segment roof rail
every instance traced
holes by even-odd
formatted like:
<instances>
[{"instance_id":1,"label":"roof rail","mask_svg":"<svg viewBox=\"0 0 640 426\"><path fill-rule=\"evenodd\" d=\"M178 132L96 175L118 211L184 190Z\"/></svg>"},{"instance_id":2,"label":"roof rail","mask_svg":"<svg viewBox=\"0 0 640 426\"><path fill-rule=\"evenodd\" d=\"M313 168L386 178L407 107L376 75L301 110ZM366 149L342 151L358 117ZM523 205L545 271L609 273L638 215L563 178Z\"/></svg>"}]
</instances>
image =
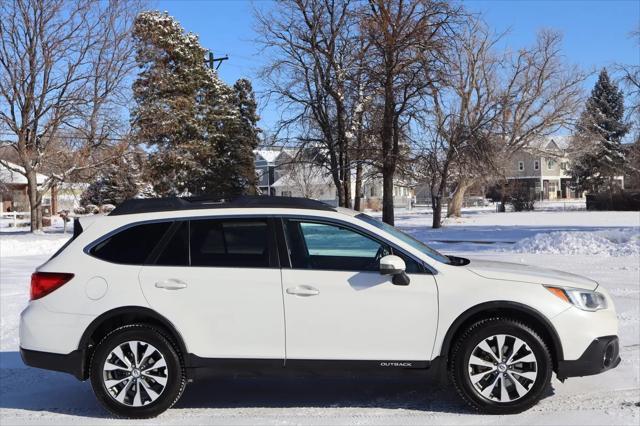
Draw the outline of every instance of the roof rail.
<instances>
[{"instance_id":1,"label":"roof rail","mask_svg":"<svg viewBox=\"0 0 640 426\"><path fill-rule=\"evenodd\" d=\"M336 211L333 207L320 201L303 198L293 197L265 196L243 196L229 200L226 200L218 197L206 196L184 197L174 197L139 199L129 199L118 205L114 210L109 213L109 216L157 212L202 209L227 208L280 208L303 209L331 211Z\"/></svg>"}]
</instances>

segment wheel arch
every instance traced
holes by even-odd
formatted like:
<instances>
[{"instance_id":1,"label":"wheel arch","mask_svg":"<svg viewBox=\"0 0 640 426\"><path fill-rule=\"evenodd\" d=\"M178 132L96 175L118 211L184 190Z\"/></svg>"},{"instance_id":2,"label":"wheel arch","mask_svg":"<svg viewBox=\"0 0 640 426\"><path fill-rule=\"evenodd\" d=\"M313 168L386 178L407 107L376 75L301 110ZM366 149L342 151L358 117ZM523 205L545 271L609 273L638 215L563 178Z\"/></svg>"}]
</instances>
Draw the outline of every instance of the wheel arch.
<instances>
[{"instance_id":1,"label":"wheel arch","mask_svg":"<svg viewBox=\"0 0 640 426\"><path fill-rule=\"evenodd\" d=\"M149 308L140 306L126 306L116 308L105 312L93 320L84 332L79 342L78 350L84 353L86 359L83 370L83 376L88 378L89 358L95 345L112 330L121 326L137 323L142 323L156 326L163 330L175 343L183 354L185 360L189 359L186 345L181 335L174 325L167 319L157 312Z\"/></svg>"},{"instance_id":2,"label":"wheel arch","mask_svg":"<svg viewBox=\"0 0 640 426\"><path fill-rule=\"evenodd\" d=\"M550 347L554 370L557 370L558 362L564 360L562 344L558 334L551 322L541 313L535 309L521 303L509 301L492 301L473 306L465 311L456 318L449 328L446 333L440 350L440 354L448 365L449 355L456 337L470 324L485 318L495 316L499 316L517 319L522 321L539 333Z\"/></svg>"}]
</instances>

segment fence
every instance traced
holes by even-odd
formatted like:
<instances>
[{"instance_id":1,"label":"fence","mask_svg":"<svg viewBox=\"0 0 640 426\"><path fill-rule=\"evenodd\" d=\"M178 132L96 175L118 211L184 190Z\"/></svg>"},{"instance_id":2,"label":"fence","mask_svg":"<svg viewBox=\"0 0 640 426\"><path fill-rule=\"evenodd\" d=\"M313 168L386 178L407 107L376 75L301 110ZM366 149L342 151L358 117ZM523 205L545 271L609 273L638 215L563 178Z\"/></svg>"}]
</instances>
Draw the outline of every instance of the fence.
<instances>
[{"instance_id":1,"label":"fence","mask_svg":"<svg viewBox=\"0 0 640 426\"><path fill-rule=\"evenodd\" d=\"M18 227L18 224L29 223L30 221L30 212L20 212L15 211L11 212L0 212L0 219L6 219L10 221L8 226L13 226L14 228Z\"/></svg>"}]
</instances>

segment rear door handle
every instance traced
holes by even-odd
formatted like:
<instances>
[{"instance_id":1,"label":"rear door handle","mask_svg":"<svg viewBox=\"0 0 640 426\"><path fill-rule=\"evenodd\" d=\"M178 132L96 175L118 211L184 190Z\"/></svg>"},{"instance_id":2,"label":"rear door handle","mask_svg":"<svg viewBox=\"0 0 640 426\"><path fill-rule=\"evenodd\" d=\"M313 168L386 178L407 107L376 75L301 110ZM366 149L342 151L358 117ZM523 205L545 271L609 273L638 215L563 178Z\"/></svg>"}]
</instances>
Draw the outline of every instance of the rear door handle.
<instances>
[{"instance_id":1,"label":"rear door handle","mask_svg":"<svg viewBox=\"0 0 640 426\"><path fill-rule=\"evenodd\" d=\"M306 285L302 285L300 286L292 287L286 289L287 294L289 294L306 297L318 295L320 293L319 290L311 286Z\"/></svg>"},{"instance_id":2,"label":"rear door handle","mask_svg":"<svg viewBox=\"0 0 640 426\"><path fill-rule=\"evenodd\" d=\"M155 283L155 287L170 290L176 290L183 289L187 287L187 283L177 279L166 279L168 280L159 281Z\"/></svg>"}]
</instances>

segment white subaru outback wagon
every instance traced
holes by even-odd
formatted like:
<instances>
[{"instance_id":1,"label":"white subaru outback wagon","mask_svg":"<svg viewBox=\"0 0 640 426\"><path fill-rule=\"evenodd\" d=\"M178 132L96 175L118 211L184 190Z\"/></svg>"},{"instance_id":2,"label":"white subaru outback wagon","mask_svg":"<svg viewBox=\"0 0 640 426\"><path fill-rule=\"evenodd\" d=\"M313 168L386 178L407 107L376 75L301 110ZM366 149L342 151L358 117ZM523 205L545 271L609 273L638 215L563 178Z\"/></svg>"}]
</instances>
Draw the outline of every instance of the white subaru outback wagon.
<instances>
[{"instance_id":1,"label":"white subaru outback wagon","mask_svg":"<svg viewBox=\"0 0 640 426\"><path fill-rule=\"evenodd\" d=\"M87 217L75 222L73 238L31 276L31 301L21 315L20 340L22 359L30 366L66 372L91 383L98 400L116 416L146 418L160 414L178 401L188 382L209 373L340 370L415 374L431 368L445 369L458 393L472 408L489 413L516 413L532 407L548 389L553 371L559 379L600 373L619 365L617 319L610 295L593 280L562 272L517 264L471 260L443 255L398 230L364 214L310 200L281 197L244 197L228 202L174 198L125 201L106 217Z\"/></svg>"}]
</instances>

